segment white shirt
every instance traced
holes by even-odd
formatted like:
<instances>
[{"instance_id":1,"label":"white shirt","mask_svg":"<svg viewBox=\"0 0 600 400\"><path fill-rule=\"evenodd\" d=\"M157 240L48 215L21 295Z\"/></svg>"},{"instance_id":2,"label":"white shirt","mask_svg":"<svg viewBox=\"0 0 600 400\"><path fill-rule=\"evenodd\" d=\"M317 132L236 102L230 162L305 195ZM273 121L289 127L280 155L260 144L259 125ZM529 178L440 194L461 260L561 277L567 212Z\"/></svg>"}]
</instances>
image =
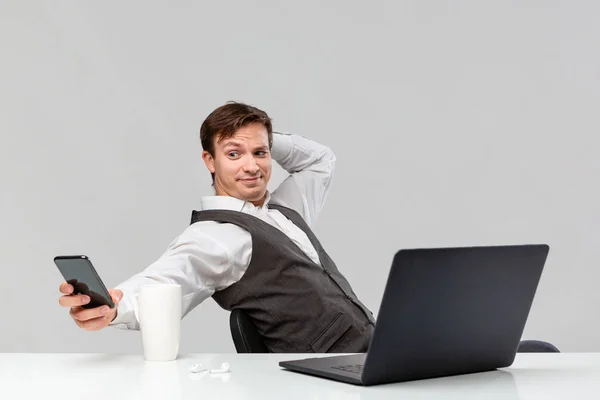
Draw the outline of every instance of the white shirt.
<instances>
[{"instance_id":1,"label":"white shirt","mask_svg":"<svg viewBox=\"0 0 600 400\"><path fill-rule=\"evenodd\" d=\"M171 243L161 257L145 269L115 287L122 290L124 295L118 306L117 316L110 325L122 329L139 329L136 296L143 285L161 283L178 283L182 289L182 317L218 290L225 289L242 278L251 260L252 240L250 233L237 225L212 221L200 221L191 225ZM290 174L272 193L267 192L267 199L262 207L256 207L252 203L228 196L207 196L200 200L199 210L212 210L219 209L240 211L257 217L282 231L313 260L320 265L317 253L306 234L278 211L265 207L269 201L294 209L301 215L308 225L312 227L324 204L334 171L335 156L329 148L299 135L273 133L272 159Z\"/></svg>"}]
</instances>

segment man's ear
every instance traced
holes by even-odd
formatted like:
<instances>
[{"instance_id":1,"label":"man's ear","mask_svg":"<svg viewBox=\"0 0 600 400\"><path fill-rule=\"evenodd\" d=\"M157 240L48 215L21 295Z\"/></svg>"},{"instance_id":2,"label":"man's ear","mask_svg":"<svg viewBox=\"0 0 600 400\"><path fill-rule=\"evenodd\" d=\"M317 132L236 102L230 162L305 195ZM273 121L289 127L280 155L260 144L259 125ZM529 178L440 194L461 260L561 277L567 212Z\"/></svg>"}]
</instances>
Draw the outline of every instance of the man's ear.
<instances>
[{"instance_id":1,"label":"man's ear","mask_svg":"<svg viewBox=\"0 0 600 400\"><path fill-rule=\"evenodd\" d=\"M202 152L202 157L208 170L213 174L215 173L214 160L213 156L207 151L206 150Z\"/></svg>"}]
</instances>

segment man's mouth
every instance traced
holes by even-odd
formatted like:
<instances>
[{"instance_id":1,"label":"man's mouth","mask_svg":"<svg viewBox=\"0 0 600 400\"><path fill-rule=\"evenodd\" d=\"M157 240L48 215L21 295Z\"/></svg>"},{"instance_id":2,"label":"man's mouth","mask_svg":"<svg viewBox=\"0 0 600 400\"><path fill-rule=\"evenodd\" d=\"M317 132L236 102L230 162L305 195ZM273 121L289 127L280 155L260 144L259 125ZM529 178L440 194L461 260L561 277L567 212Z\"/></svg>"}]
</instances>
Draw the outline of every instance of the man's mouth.
<instances>
[{"instance_id":1,"label":"man's mouth","mask_svg":"<svg viewBox=\"0 0 600 400\"><path fill-rule=\"evenodd\" d=\"M239 179L244 182L251 183L258 181L258 180L260 177L261 176L257 176L255 177L249 178L247 178Z\"/></svg>"}]
</instances>

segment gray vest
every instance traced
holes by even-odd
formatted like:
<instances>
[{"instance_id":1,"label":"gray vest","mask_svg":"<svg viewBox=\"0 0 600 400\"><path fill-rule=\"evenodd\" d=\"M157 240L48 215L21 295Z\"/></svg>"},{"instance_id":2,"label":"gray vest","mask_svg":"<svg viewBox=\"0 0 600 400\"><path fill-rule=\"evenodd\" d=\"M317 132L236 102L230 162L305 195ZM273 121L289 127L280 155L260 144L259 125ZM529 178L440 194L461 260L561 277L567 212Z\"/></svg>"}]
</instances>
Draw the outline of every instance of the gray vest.
<instances>
[{"instance_id":1,"label":"gray vest","mask_svg":"<svg viewBox=\"0 0 600 400\"><path fill-rule=\"evenodd\" d=\"M313 352L355 353L366 352L374 327L374 316L358 299L348 282L338 270L300 214L289 208L268 203L269 208L276 209L306 233L318 253L322 266L315 263L286 235L276 228L258 218L241 212L225 210L193 211L191 223L207 220L235 224L248 231L252 237L252 252L251 261L243 277L237 282L227 288L216 292L212 297L224 310L242 309L249 315L264 341L265 346L272 352L302 353Z\"/></svg>"}]
</instances>

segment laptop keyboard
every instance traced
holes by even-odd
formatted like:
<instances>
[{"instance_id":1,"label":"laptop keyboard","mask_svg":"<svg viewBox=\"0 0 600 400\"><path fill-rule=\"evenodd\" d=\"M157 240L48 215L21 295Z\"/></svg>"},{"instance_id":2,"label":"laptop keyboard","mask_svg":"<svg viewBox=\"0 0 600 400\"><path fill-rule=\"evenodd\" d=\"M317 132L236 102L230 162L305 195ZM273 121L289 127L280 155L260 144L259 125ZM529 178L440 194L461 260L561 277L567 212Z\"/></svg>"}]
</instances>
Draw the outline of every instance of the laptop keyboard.
<instances>
[{"instance_id":1,"label":"laptop keyboard","mask_svg":"<svg viewBox=\"0 0 600 400\"><path fill-rule=\"evenodd\" d=\"M362 374L363 368L363 364L353 364L355 365L351 365L333 366L332 368L341 370L352 373L361 374Z\"/></svg>"}]
</instances>

